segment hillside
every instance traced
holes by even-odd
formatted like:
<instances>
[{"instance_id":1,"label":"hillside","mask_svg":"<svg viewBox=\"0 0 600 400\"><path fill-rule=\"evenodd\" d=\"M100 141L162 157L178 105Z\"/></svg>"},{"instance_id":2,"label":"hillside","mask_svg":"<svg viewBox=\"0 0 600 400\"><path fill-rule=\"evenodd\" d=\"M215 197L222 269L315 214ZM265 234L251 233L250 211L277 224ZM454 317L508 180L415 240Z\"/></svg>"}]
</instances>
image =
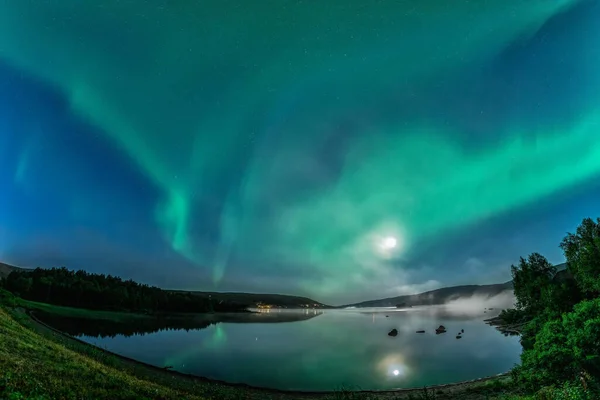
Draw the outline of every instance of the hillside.
<instances>
[{"instance_id":1,"label":"hillside","mask_svg":"<svg viewBox=\"0 0 600 400\"><path fill-rule=\"evenodd\" d=\"M0 263L0 279L3 279L7 277L12 271L17 270L26 270L23 268L21 268L2 263Z\"/></svg>"},{"instance_id":2,"label":"hillside","mask_svg":"<svg viewBox=\"0 0 600 400\"><path fill-rule=\"evenodd\" d=\"M215 301L227 301L245 304L249 304L254 307L259 307L300 308L334 308L309 298L297 296L277 294L259 294L253 293L223 292L178 291L179 292L187 292L205 298L211 297Z\"/></svg>"}]
</instances>

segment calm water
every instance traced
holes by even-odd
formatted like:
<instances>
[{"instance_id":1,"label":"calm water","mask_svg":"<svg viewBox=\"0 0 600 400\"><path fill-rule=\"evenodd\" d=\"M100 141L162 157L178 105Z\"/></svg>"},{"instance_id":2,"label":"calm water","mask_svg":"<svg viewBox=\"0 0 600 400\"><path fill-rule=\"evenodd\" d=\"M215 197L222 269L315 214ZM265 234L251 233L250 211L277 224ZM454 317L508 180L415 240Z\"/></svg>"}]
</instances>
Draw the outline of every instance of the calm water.
<instances>
[{"instance_id":1,"label":"calm water","mask_svg":"<svg viewBox=\"0 0 600 400\"><path fill-rule=\"evenodd\" d=\"M518 361L521 348L517 337L506 337L482 321L493 315L482 310L467 312L440 307L425 307L402 311L381 309L340 310L326 311L321 314L312 311L271 311L270 316L244 317L238 322L203 323L196 328L163 330L141 335L129 332L111 337L93 336L88 326L81 336L71 320L71 333L83 340L122 355L162 367L171 366L178 371L221 380L282 389L313 390L334 390L343 386L364 389L385 389L449 383L506 372ZM436 335L434 329L441 324L449 330L446 334ZM266 323L277 321L277 314L294 322ZM398 336L390 338L387 334L393 327L399 331ZM456 339L456 334L462 329L466 330L462 339ZM419 329L427 330L425 334L416 334Z\"/></svg>"}]
</instances>

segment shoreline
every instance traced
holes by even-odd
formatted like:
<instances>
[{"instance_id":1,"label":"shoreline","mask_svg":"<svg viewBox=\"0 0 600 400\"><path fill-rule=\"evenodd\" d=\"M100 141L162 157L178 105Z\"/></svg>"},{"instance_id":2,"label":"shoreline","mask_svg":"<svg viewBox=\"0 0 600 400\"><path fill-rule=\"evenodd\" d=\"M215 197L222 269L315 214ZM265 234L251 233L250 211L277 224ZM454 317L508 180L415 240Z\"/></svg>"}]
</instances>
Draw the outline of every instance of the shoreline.
<instances>
[{"instance_id":1,"label":"shoreline","mask_svg":"<svg viewBox=\"0 0 600 400\"><path fill-rule=\"evenodd\" d=\"M219 386L233 390L243 391L245 395L255 395L247 398L261 398L267 395L271 398L282 399L303 399L326 398L339 394L339 391L312 391L286 390L270 388L258 387L242 383L233 383L170 370L149 364L111 352L83 341L52 327L36 318L32 311L20 307L13 310L27 317L35 326L31 328L35 331L46 330L51 333L87 349L93 349L115 358L125 365L141 368L166 378L178 378L193 383ZM434 385L422 387L386 389L360 390L352 390L342 389L343 392L350 392L357 395L371 395L378 399L406 399L425 390L438 393L439 398L454 398L460 394L460 398L467 399L482 399L487 397L483 395L479 396L476 392L490 386L490 382L501 381L509 376L510 371L499 374L458 382ZM485 320L486 324L491 325Z\"/></svg>"},{"instance_id":2,"label":"shoreline","mask_svg":"<svg viewBox=\"0 0 600 400\"><path fill-rule=\"evenodd\" d=\"M498 316L497 316L484 320L487 325L495 327L499 332L506 334L521 335L523 327L528 323L524 322L513 324L505 324L502 319Z\"/></svg>"}]
</instances>

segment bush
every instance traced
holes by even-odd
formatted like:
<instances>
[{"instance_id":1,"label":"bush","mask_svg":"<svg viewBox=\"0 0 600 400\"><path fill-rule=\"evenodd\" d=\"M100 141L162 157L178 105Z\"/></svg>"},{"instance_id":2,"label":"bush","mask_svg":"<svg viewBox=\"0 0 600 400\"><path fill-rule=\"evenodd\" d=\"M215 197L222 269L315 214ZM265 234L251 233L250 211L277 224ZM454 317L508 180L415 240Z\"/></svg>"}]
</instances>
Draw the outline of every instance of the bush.
<instances>
[{"instance_id":1,"label":"bush","mask_svg":"<svg viewBox=\"0 0 600 400\"><path fill-rule=\"evenodd\" d=\"M515 324L522 323L527 321L527 317L523 311L515 309L505 309L501 311L499 316L504 324Z\"/></svg>"},{"instance_id":2,"label":"bush","mask_svg":"<svg viewBox=\"0 0 600 400\"><path fill-rule=\"evenodd\" d=\"M600 348L598 344L600 340L600 299L596 299L577 304L573 312L564 314L561 319L556 319L546 322L536 336L533 347L525 349L521 356L522 365L517 367L512 371L516 380L528 389L537 390L544 386L552 385L557 382L571 382L579 380L582 374L598 376L600 372ZM528 324L528 329L535 330L535 324Z\"/></svg>"},{"instance_id":3,"label":"bush","mask_svg":"<svg viewBox=\"0 0 600 400\"><path fill-rule=\"evenodd\" d=\"M594 380L590 380L586 382L586 388L580 380L577 381L570 381L565 383L560 387L557 388L553 387L546 387L537 392L535 396L536 400L598 400L600 397L600 391L598 390L598 386Z\"/></svg>"}]
</instances>

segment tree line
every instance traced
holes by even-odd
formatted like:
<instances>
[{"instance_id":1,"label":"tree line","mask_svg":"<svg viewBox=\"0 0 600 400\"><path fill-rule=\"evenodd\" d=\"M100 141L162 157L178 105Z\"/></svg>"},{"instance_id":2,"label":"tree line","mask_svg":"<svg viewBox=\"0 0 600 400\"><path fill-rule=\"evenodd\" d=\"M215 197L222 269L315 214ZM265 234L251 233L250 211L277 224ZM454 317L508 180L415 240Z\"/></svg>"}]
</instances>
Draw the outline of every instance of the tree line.
<instances>
[{"instance_id":1,"label":"tree line","mask_svg":"<svg viewBox=\"0 0 600 400\"><path fill-rule=\"evenodd\" d=\"M64 268L45 269L38 268L30 271L12 271L2 283L5 289L24 299L57 305L83 308L95 310L123 311L149 313L200 313L238 311L245 310L248 305L224 301L213 301L209 298L204 298L190 293L170 291L109 275L89 273L82 270L75 271Z\"/></svg>"},{"instance_id":2,"label":"tree line","mask_svg":"<svg viewBox=\"0 0 600 400\"><path fill-rule=\"evenodd\" d=\"M600 305L600 219L585 218L574 233L569 233L560 244L567 262L566 270L559 271L544 257L536 252L521 260L519 264L511 267L516 300L515 309L503 310L500 316L506 323L525 322L521 337L522 348L521 364L512 369L513 382L528 393L550 390L554 399L600 399Z\"/></svg>"}]
</instances>

